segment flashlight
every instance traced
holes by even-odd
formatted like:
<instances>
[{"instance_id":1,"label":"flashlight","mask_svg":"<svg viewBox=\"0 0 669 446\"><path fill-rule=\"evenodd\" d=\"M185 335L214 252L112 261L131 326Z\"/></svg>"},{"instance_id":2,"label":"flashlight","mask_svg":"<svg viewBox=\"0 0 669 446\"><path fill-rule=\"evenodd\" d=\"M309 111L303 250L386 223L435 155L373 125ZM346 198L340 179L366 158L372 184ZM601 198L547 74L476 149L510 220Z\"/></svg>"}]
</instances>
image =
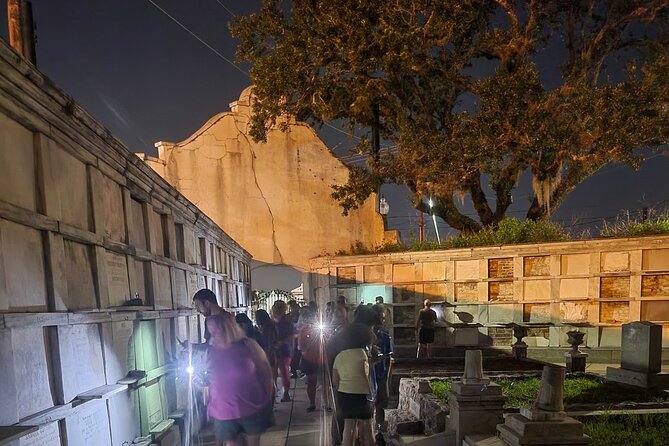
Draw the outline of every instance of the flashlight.
<instances>
[{"instance_id":1,"label":"flashlight","mask_svg":"<svg viewBox=\"0 0 669 446\"><path fill-rule=\"evenodd\" d=\"M318 325L318 328L321 332L325 330L325 325L321 323L321 324Z\"/></svg>"},{"instance_id":2,"label":"flashlight","mask_svg":"<svg viewBox=\"0 0 669 446\"><path fill-rule=\"evenodd\" d=\"M193 375L194 371L194 367L189 365L189 366L186 367L186 370L189 375Z\"/></svg>"}]
</instances>

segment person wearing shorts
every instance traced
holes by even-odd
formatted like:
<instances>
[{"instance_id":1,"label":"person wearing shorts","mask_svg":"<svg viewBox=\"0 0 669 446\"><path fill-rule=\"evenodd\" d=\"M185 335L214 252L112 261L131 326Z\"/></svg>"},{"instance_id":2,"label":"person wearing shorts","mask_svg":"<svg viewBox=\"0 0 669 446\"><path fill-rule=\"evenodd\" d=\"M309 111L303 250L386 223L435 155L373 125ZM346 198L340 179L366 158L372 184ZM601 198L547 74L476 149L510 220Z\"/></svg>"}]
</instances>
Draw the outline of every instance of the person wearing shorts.
<instances>
[{"instance_id":1,"label":"person wearing shorts","mask_svg":"<svg viewBox=\"0 0 669 446\"><path fill-rule=\"evenodd\" d=\"M310 308L306 308L302 310L302 321L298 336L298 347L301 352L301 371L307 375L307 393L310 403L306 410L313 413L316 409L316 392L319 378L321 382L322 394L322 404L327 407L327 397L325 381L322 376L324 372L324 366L325 358L323 342L323 330L318 327L317 314Z\"/></svg>"},{"instance_id":2,"label":"person wearing shorts","mask_svg":"<svg viewBox=\"0 0 669 446\"><path fill-rule=\"evenodd\" d=\"M372 405L368 398L372 391L369 372L369 362L367 351L361 347L343 350L336 356L333 367L333 385L337 392L338 411L340 411L344 421L342 441L342 446L354 446L356 439L356 431L361 446L372 446L374 442L372 423L373 411Z\"/></svg>"},{"instance_id":3,"label":"person wearing shorts","mask_svg":"<svg viewBox=\"0 0 669 446\"><path fill-rule=\"evenodd\" d=\"M435 311L431 309L431 303L427 298L424 302L424 306L420 311L417 318L416 325L418 332L418 345L416 358L420 358L422 346L425 351L427 358L432 358L432 344L434 343L435 335L435 324L437 320L437 316Z\"/></svg>"},{"instance_id":4,"label":"person wearing shorts","mask_svg":"<svg viewBox=\"0 0 669 446\"><path fill-rule=\"evenodd\" d=\"M217 445L238 446L258 446L260 442L260 435L273 425L272 401L273 387L273 373L265 354L256 341L247 337L234 318L221 315L213 315L206 319L207 327L211 336L209 349L207 353L207 372L209 392L208 416L213 422Z\"/></svg>"}]
</instances>

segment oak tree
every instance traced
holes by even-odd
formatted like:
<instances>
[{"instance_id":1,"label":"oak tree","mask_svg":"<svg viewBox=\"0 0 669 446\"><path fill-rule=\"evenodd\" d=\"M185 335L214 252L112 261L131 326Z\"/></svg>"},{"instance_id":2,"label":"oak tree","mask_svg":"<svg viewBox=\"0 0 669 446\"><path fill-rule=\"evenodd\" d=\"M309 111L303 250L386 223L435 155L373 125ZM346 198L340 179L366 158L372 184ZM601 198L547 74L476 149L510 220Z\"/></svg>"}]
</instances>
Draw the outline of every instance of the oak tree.
<instances>
[{"instance_id":1,"label":"oak tree","mask_svg":"<svg viewBox=\"0 0 669 446\"><path fill-rule=\"evenodd\" d=\"M669 0L294 0L283 6L279 0L265 0L259 13L235 19L230 28L239 40L238 59L250 62L255 97L251 123L253 139L264 140L270 127L286 124L277 118L287 115L316 124L336 120L347 122L350 130L363 129L395 146L384 151L364 138L356 150L367 155L367 166L351 166L348 184L336 186L333 195L346 211L361 204L385 182L404 184L413 192L415 208L427 211L427 196L434 200L433 212L454 228L467 233L497 224L506 214L519 176L529 169L533 179L534 196L527 210L527 219L547 218L575 187L610 161L637 167L647 151L656 149L669 139ZM471 200L478 218L467 217L457 205L457 200Z\"/></svg>"}]
</instances>

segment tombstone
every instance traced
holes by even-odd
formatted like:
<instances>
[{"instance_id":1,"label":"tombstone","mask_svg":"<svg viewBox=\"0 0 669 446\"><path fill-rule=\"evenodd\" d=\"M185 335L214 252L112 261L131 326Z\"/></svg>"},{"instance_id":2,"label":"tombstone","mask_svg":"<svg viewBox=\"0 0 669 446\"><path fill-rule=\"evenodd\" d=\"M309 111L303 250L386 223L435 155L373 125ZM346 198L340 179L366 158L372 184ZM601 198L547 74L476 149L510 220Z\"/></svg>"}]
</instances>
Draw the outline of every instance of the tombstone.
<instances>
[{"instance_id":1,"label":"tombstone","mask_svg":"<svg viewBox=\"0 0 669 446\"><path fill-rule=\"evenodd\" d=\"M58 421L53 423L41 425L38 430L8 444L8 446L62 446L59 425Z\"/></svg>"},{"instance_id":2,"label":"tombstone","mask_svg":"<svg viewBox=\"0 0 669 446\"><path fill-rule=\"evenodd\" d=\"M14 357L14 378L16 382L16 399L19 418L23 418L54 406L52 394L44 335L44 329L40 327L12 328L12 345Z\"/></svg>"},{"instance_id":3,"label":"tombstone","mask_svg":"<svg viewBox=\"0 0 669 446\"><path fill-rule=\"evenodd\" d=\"M519 414L508 414L504 420L504 424L499 424L497 428L505 445L527 445L546 446L569 445L573 446L589 444L590 438L583 433L583 424L576 420L567 416L564 410L563 395L564 390L565 370L562 366L546 365L543 369L539 393L535 402L531 407L522 407Z\"/></svg>"},{"instance_id":4,"label":"tombstone","mask_svg":"<svg viewBox=\"0 0 669 446\"><path fill-rule=\"evenodd\" d=\"M134 335L136 322L132 320L126 321L118 321L102 324L103 330L105 361L105 372L107 380L107 384L112 384L116 383L121 379L127 376L128 372L136 369L135 362L135 342Z\"/></svg>"},{"instance_id":5,"label":"tombstone","mask_svg":"<svg viewBox=\"0 0 669 446\"><path fill-rule=\"evenodd\" d=\"M466 350L465 355L465 369L460 381L454 383L449 395L450 421L451 427L456 433L456 444L460 446L466 435L475 434L494 434L496 425L503 421L503 406L505 399L501 391L501 387L483 375L482 350Z\"/></svg>"},{"instance_id":6,"label":"tombstone","mask_svg":"<svg viewBox=\"0 0 669 446\"><path fill-rule=\"evenodd\" d=\"M111 444L109 419L105 402L101 400L94 400L77 407L72 415L68 416L65 420L65 427L67 438L67 446L80 446L103 445Z\"/></svg>"},{"instance_id":7,"label":"tombstone","mask_svg":"<svg viewBox=\"0 0 669 446\"><path fill-rule=\"evenodd\" d=\"M65 325L52 328L52 337L54 360L55 365L54 370L55 383L57 399L60 404L70 403L78 394L105 385L106 381L99 326L95 324L82 324L80 325Z\"/></svg>"},{"instance_id":8,"label":"tombstone","mask_svg":"<svg viewBox=\"0 0 669 446\"><path fill-rule=\"evenodd\" d=\"M669 387L669 374L661 373L662 333L662 326L645 321L623 324L622 328L621 349L621 368L608 367L606 376L608 380L645 388L664 388Z\"/></svg>"},{"instance_id":9,"label":"tombstone","mask_svg":"<svg viewBox=\"0 0 669 446\"><path fill-rule=\"evenodd\" d=\"M107 400L107 405L109 413L109 417L111 436L113 445L131 444L136 437L140 436L138 390L130 390L117 394Z\"/></svg>"},{"instance_id":10,"label":"tombstone","mask_svg":"<svg viewBox=\"0 0 669 446\"><path fill-rule=\"evenodd\" d=\"M0 405L0 426L8 426L17 423L19 419L17 404L17 391L14 373L14 355L12 346L11 329L0 329L0 374L3 378L0 381L0 401L3 401Z\"/></svg>"}]
</instances>

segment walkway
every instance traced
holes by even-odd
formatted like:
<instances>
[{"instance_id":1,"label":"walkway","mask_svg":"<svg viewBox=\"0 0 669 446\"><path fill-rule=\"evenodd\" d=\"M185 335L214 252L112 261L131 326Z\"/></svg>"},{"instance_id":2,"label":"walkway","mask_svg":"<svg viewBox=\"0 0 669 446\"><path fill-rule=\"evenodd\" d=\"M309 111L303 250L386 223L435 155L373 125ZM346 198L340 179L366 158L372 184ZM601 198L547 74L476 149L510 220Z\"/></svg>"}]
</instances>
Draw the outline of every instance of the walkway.
<instances>
[{"instance_id":1,"label":"walkway","mask_svg":"<svg viewBox=\"0 0 669 446\"><path fill-rule=\"evenodd\" d=\"M276 419L275 426L262 435L260 446L327 446L331 445L330 436L331 413L321 409L311 413L307 413L308 401L306 390L306 379L293 379L291 392L292 402L276 402L274 415ZM200 442L194 441L193 445L210 446L216 446L211 428L208 429L200 435Z\"/></svg>"}]
</instances>

